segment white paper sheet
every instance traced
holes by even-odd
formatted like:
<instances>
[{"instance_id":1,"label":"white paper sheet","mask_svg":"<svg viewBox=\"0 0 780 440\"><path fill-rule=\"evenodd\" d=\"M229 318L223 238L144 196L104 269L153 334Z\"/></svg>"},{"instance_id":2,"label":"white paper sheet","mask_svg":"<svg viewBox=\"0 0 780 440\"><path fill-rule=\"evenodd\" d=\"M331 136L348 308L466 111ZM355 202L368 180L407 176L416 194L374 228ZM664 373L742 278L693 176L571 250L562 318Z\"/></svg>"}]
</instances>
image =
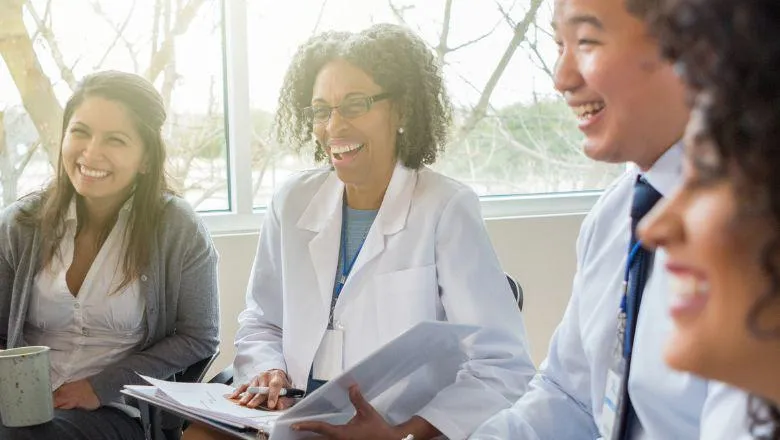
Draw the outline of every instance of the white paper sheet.
<instances>
[{"instance_id":1,"label":"white paper sheet","mask_svg":"<svg viewBox=\"0 0 780 440\"><path fill-rule=\"evenodd\" d=\"M352 384L357 384L365 398L370 401L423 366L432 363L460 365L466 355L461 341L477 332L479 327L453 324L444 322L425 321L416 325L371 354L365 359L299 402L276 420L272 431L271 440L296 440L304 438L312 434L292 431L289 425L304 420L320 420L335 424L343 424L352 417L354 410L348 396L348 389Z\"/></svg>"}]
</instances>

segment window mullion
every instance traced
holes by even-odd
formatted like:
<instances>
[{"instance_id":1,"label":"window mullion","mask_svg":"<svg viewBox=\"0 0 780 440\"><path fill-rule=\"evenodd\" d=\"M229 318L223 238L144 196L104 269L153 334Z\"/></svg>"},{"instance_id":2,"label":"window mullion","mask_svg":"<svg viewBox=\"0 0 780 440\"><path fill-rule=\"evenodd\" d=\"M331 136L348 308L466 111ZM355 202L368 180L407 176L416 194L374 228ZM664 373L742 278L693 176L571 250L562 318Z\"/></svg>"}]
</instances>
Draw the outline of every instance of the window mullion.
<instances>
[{"instance_id":1,"label":"window mullion","mask_svg":"<svg viewBox=\"0 0 780 440\"><path fill-rule=\"evenodd\" d=\"M252 129L249 96L248 54L247 43L248 38L247 25L247 6L245 0L224 0L225 13L226 89L227 106L226 113L230 151L229 157L232 211L239 214L251 214L253 204L251 146Z\"/></svg>"}]
</instances>

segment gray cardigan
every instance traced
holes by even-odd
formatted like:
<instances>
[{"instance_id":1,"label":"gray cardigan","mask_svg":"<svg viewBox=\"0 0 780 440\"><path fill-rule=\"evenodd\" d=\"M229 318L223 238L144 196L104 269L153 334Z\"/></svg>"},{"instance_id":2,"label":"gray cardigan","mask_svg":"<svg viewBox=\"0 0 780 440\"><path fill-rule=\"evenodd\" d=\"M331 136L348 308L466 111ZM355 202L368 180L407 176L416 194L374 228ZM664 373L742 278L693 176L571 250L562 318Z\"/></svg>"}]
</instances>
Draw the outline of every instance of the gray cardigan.
<instances>
[{"instance_id":1,"label":"gray cardigan","mask_svg":"<svg viewBox=\"0 0 780 440\"><path fill-rule=\"evenodd\" d=\"M209 234L199 218L186 202L174 196L166 196L164 210L156 233L149 238L151 246L150 263L139 279L146 300L145 318L147 327L142 346L139 350L88 379L103 405L120 398L119 392L125 384L145 384L135 372L158 378L166 378L190 365L215 353L219 342L219 324L217 270L218 257ZM39 268L40 246L40 230L20 225L16 218L21 209L28 208L39 200L33 196L21 200L0 212L0 348L11 348L25 345L23 331L35 276Z\"/></svg>"}]
</instances>

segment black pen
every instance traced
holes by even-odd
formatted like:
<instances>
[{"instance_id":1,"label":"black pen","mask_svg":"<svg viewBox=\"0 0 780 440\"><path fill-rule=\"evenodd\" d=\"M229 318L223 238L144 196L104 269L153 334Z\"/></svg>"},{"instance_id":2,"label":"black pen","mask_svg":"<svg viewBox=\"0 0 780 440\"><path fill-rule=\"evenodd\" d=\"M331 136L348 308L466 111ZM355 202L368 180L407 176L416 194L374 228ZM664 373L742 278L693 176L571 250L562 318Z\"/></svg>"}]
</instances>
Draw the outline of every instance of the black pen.
<instances>
[{"instance_id":1,"label":"black pen","mask_svg":"<svg viewBox=\"0 0 780 440\"><path fill-rule=\"evenodd\" d=\"M305 395L305 391L300 389L294 388L282 388L280 391L279 396L290 397L302 397ZM269 394L270 388L268 387L248 387L245 393L252 394Z\"/></svg>"}]
</instances>

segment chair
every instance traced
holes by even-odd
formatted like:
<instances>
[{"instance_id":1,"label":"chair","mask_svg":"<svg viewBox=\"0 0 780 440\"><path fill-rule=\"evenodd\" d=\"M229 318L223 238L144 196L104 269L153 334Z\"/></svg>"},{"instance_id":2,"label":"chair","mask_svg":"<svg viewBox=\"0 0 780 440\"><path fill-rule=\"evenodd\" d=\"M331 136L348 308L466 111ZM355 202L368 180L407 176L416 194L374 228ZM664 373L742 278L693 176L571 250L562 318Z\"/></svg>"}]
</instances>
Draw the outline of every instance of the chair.
<instances>
[{"instance_id":1,"label":"chair","mask_svg":"<svg viewBox=\"0 0 780 440\"><path fill-rule=\"evenodd\" d=\"M233 382L234 372L232 364L221 371L211 379L210 378L209 383L219 383L228 385L232 385Z\"/></svg>"},{"instance_id":2,"label":"chair","mask_svg":"<svg viewBox=\"0 0 780 440\"><path fill-rule=\"evenodd\" d=\"M521 312L523 310L524 296L523 290L520 284L515 280L508 274L505 274L517 304Z\"/></svg>"},{"instance_id":3,"label":"chair","mask_svg":"<svg viewBox=\"0 0 780 440\"><path fill-rule=\"evenodd\" d=\"M191 365L184 370L174 375L174 381L179 382L188 382L192 383L197 382L201 382L205 376L208 370L219 355L219 349L217 349L216 353L210 357L201 360Z\"/></svg>"},{"instance_id":4,"label":"chair","mask_svg":"<svg viewBox=\"0 0 780 440\"><path fill-rule=\"evenodd\" d=\"M183 428L185 421L158 408L150 408L148 404L139 401L139 408L142 414L142 423L145 434L145 438L156 440L180 440ZM211 356L203 359L191 365L184 370L174 374L172 380L178 382L201 382L209 369L219 354L219 349Z\"/></svg>"}]
</instances>

